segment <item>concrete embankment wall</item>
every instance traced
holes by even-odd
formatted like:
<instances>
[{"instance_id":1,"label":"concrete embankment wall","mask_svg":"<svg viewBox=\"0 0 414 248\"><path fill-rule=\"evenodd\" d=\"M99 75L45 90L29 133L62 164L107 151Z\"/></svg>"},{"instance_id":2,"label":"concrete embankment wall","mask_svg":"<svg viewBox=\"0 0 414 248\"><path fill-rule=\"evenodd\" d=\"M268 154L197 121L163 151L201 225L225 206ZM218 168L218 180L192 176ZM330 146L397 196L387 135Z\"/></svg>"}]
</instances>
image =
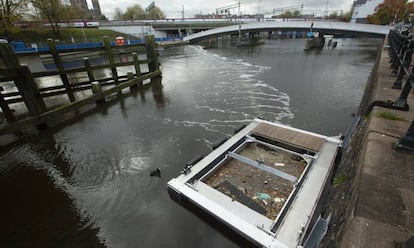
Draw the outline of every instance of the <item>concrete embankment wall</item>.
<instances>
[{"instance_id":1,"label":"concrete embankment wall","mask_svg":"<svg viewBox=\"0 0 414 248\"><path fill-rule=\"evenodd\" d=\"M414 182L414 155L397 151L393 147L396 141L405 134L414 116L414 111L400 111L378 107L374 107L372 112L367 115L366 112L370 103L377 100L396 100L400 94L400 90L396 90L391 88L396 78L392 76L389 62L387 41L380 45L377 59L367 83L358 113L361 119L348 144L343 150L342 158L335 172L329 196L329 205L325 213L332 213L332 218L327 235L323 242L321 247L395 247L396 243L405 241L414 234L414 191L412 186ZM411 93L407 101L413 107L414 97ZM387 119L382 116L398 116L396 120Z\"/></svg>"}]
</instances>

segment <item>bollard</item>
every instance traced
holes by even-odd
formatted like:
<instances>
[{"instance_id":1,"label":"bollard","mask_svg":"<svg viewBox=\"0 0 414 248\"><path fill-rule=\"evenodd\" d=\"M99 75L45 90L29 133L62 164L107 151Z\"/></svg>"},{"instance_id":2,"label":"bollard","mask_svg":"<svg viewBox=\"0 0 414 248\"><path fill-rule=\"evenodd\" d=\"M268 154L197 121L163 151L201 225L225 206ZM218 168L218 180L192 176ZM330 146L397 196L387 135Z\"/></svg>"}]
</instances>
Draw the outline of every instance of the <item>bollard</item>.
<instances>
[{"instance_id":1,"label":"bollard","mask_svg":"<svg viewBox=\"0 0 414 248\"><path fill-rule=\"evenodd\" d=\"M413 152L414 150L414 120L413 120L405 135L400 139L397 141L394 148L397 150L402 151L406 151Z\"/></svg>"}]
</instances>

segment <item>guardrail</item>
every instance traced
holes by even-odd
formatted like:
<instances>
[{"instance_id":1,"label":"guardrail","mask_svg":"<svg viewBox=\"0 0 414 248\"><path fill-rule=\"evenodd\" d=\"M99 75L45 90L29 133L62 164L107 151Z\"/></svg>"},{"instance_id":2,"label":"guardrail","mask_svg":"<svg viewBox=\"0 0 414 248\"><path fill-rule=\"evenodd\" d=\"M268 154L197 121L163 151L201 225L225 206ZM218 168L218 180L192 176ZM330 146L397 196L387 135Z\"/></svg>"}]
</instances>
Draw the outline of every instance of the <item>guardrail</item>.
<instances>
[{"instance_id":1,"label":"guardrail","mask_svg":"<svg viewBox=\"0 0 414 248\"><path fill-rule=\"evenodd\" d=\"M91 102L103 100L108 95L127 87L138 87L143 86L143 80L152 79L161 75L159 68L158 57L154 36L147 36L145 44L117 46L111 46L109 39L104 37L102 46L75 49L71 48L59 50L53 40L49 40L49 52L31 53L31 56L37 57L40 63L40 55L49 57L53 62L56 69L48 71L31 72L28 66L20 63L18 55L13 52L11 46L6 43L0 43L0 107L10 126L19 126L19 121L26 128L30 123L38 125L43 124L45 120L56 118L61 114ZM66 68L63 57L72 57L76 54L83 55L97 53L105 63L96 64L91 62L88 57L83 57L83 65L73 68ZM9 105L20 102L24 103L30 116L30 122L17 118ZM46 106L44 98L58 95L66 96L71 103L61 106ZM38 83L43 77L57 76L60 80L61 84L48 85L40 87ZM84 73L87 77L88 81L74 82L69 77L76 73ZM127 75L119 75L117 68L129 66L134 67L135 73L128 71ZM100 79L96 79L96 72L109 68L112 74ZM91 89L94 95L87 97L76 97L74 93ZM12 81L17 91L5 91L1 84L9 85ZM149 72L141 72L140 64L146 64ZM138 54L143 54L140 61ZM2 129L0 134L6 132ZM14 127L9 130L16 130Z\"/></svg>"},{"instance_id":2,"label":"guardrail","mask_svg":"<svg viewBox=\"0 0 414 248\"><path fill-rule=\"evenodd\" d=\"M407 98L414 86L414 66L411 72L409 70L411 63L414 50L414 37L406 34L402 34L396 31L390 31L388 36L390 61L391 65L393 69L392 73L397 75L397 78L392 87L394 89L402 90L398 99L394 102L387 102L384 107L407 111L409 110L409 106L407 102ZM403 136L396 142L395 147L397 150L414 151L414 119L404 136ZM403 77L407 77L405 84L403 85Z\"/></svg>"}]
</instances>

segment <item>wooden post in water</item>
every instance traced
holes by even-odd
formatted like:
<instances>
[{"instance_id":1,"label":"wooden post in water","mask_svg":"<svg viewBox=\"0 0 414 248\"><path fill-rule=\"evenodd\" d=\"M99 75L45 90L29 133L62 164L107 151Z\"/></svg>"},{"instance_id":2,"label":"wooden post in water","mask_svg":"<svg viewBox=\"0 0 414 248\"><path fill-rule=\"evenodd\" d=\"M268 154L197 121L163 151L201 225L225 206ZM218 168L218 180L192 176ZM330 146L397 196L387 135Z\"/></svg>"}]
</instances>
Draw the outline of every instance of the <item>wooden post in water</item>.
<instances>
[{"instance_id":1,"label":"wooden post in water","mask_svg":"<svg viewBox=\"0 0 414 248\"><path fill-rule=\"evenodd\" d=\"M67 93L70 101L73 102L75 101L75 96L74 96L72 87L69 80L67 76L68 75L64 73L64 67L62 62L60 58L53 39L48 39L47 42L55 64L57 69L59 73L64 86L65 86L66 90Z\"/></svg>"},{"instance_id":2,"label":"wooden post in water","mask_svg":"<svg viewBox=\"0 0 414 248\"><path fill-rule=\"evenodd\" d=\"M21 93L23 98L29 103L28 109L31 115L35 116L44 112L47 110L46 106L40 93L38 89L35 81L27 65L22 64L20 68L20 72L18 76L16 82L15 80L16 85Z\"/></svg>"},{"instance_id":3,"label":"wooden post in water","mask_svg":"<svg viewBox=\"0 0 414 248\"><path fill-rule=\"evenodd\" d=\"M133 75L132 71L128 71L127 74L128 81L134 80L134 73ZM131 83L130 90L131 91L135 89L137 89L137 87L138 87L136 83L132 84Z\"/></svg>"},{"instance_id":4,"label":"wooden post in water","mask_svg":"<svg viewBox=\"0 0 414 248\"><path fill-rule=\"evenodd\" d=\"M98 81L93 81L95 82L91 82L91 86L93 94L97 94L102 93L102 87ZM98 100L97 99L96 104L106 103L105 102L105 98L102 98Z\"/></svg>"},{"instance_id":5,"label":"wooden post in water","mask_svg":"<svg viewBox=\"0 0 414 248\"><path fill-rule=\"evenodd\" d=\"M104 44L108 58L111 68L113 78L117 83L118 79L118 76L117 69L116 69L114 57L111 46L110 45L109 37L108 36L104 36L103 38Z\"/></svg>"},{"instance_id":6,"label":"wooden post in water","mask_svg":"<svg viewBox=\"0 0 414 248\"><path fill-rule=\"evenodd\" d=\"M132 53L133 59L136 75L136 76L138 79L141 75L140 62L139 64L138 54L135 52ZM143 83L141 79L138 83L138 87L140 87L144 84Z\"/></svg>"},{"instance_id":7,"label":"wooden post in water","mask_svg":"<svg viewBox=\"0 0 414 248\"><path fill-rule=\"evenodd\" d=\"M87 74L90 82L91 82L95 81L95 77L94 76L92 68L91 70L91 65L89 60L88 57L84 57L83 59L84 61L84 65L87 71Z\"/></svg>"},{"instance_id":8,"label":"wooden post in water","mask_svg":"<svg viewBox=\"0 0 414 248\"><path fill-rule=\"evenodd\" d=\"M25 65L20 65L20 64L17 58L14 54L10 46L4 43L0 43L0 56L7 68L8 69L15 72L14 82L19 91L26 106L28 110L30 115L35 116L42 113L46 111L46 107L42 99L35 82L28 67Z\"/></svg>"},{"instance_id":9,"label":"wooden post in water","mask_svg":"<svg viewBox=\"0 0 414 248\"><path fill-rule=\"evenodd\" d=\"M156 46L155 39L153 35L151 35L145 37L146 41L146 50L147 58L149 61L148 65L150 73L151 72L153 72L159 70L158 55L156 50Z\"/></svg>"},{"instance_id":10,"label":"wooden post in water","mask_svg":"<svg viewBox=\"0 0 414 248\"><path fill-rule=\"evenodd\" d=\"M3 87L0 87L0 108L1 108L4 115L7 121L8 121L12 122L16 120L16 119L12 111L9 107L7 102L5 100L1 92L2 90L3 92Z\"/></svg>"}]
</instances>

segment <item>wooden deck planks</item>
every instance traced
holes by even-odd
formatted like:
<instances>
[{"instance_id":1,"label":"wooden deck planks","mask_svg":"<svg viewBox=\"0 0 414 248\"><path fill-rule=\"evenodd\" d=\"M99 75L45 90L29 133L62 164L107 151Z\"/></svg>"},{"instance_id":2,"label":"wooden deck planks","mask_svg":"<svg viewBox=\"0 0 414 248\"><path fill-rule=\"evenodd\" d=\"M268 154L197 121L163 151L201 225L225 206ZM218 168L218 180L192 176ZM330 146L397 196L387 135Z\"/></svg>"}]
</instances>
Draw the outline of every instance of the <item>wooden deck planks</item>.
<instances>
[{"instance_id":1,"label":"wooden deck planks","mask_svg":"<svg viewBox=\"0 0 414 248\"><path fill-rule=\"evenodd\" d=\"M320 150L325 141L325 139L308 134L297 132L293 130L283 128L264 123L262 123L252 130L253 133L267 138L286 143L293 146L317 152Z\"/></svg>"}]
</instances>

